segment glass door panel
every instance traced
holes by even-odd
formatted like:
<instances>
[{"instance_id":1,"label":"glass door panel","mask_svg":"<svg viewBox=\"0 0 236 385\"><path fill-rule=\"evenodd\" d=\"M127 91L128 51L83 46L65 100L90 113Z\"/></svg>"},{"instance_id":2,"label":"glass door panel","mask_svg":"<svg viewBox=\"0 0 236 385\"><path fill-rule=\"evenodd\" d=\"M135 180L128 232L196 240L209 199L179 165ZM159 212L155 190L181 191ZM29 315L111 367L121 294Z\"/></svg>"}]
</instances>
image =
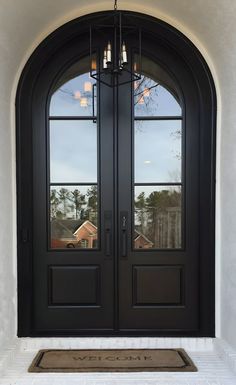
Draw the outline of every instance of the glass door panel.
<instances>
[{"instance_id":1,"label":"glass door panel","mask_svg":"<svg viewBox=\"0 0 236 385\"><path fill-rule=\"evenodd\" d=\"M135 120L134 134L135 176L135 183L158 183L181 182L182 150L182 120Z\"/></svg>"},{"instance_id":2,"label":"glass door panel","mask_svg":"<svg viewBox=\"0 0 236 385\"><path fill-rule=\"evenodd\" d=\"M97 158L98 154L97 147L97 124L92 121L94 120L50 120L50 182L53 183L89 183L97 183Z\"/></svg>"},{"instance_id":3,"label":"glass door panel","mask_svg":"<svg viewBox=\"0 0 236 385\"><path fill-rule=\"evenodd\" d=\"M133 224L133 249L178 249L182 247L182 219L183 195L182 171L183 155L182 110L178 93L170 77L159 65L144 56L143 61L143 73L140 80L134 83L133 95L134 121L133 128L134 153Z\"/></svg>"},{"instance_id":4,"label":"glass door panel","mask_svg":"<svg viewBox=\"0 0 236 385\"><path fill-rule=\"evenodd\" d=\"M97 97L96 86L96 81L90 77L89 68L90 65L88 56L77 62L66 71L56 84L54 88L54 92L51 98L50 105L50 116L96 116L97 105L96 101Z\"/></svg>"},{"instance_id":5,"label":"glass door panel","mask_svg":"<svg viewBox=\"0 0 236 385\"><path fill-rule=\"evenodd\" d=\"M134 82L134 93L133 97L134 113L135 117L148 116L150 117L155 116L167 116L174 117L172 116L181 117L182 115L182 111L180 98L180 94L176 87L176 83L167 71L166 71L156 62L145 56L142 56L142 69L141 80ZM138 66L135 63L139 63L139 59L135 53L134 57L134 66Z\"/></svg>"},{"instance_id":6,"label":"glass door panel","mask_svg":"<svg viewBox=\"0 0 236 385\"><path fill-rule=\"evenodd\" d=\"M50 178L49 182L50 190L50 223L49 248L54 249L97 249L99 245L99 219L100 221L98 198L99 194L98 179L98 132L96 110L97 112L96 83L89 75L89 60L86 56L67 70L59 80L54 88L54 92L51 97L49 123L49 162Z\"/></svg>"},{"instance_id":7,"label":"glass door panel","mask_svg":"<svg viewBox=\"0 0 236 385\"><path fill-rule=\"evenodd\" d=\"M75 186L67 185L60 186L51 184L50 197L50 211L51 233L51 248L69 248L73 249L90 248L97 248L98 218L97 186L95 185L90 186L80 185Z\"/></svg>"},{"instance_id":8,"label":"glass door panel","mask_svg":"<svg viewBox=\"0 0 236 385\"><path fill-rule=\"evenodd\" d=\"M181 248L181 186L135 186L135 223L134 246L135 249L146 249Z\"/></svg>"}]
</instances>

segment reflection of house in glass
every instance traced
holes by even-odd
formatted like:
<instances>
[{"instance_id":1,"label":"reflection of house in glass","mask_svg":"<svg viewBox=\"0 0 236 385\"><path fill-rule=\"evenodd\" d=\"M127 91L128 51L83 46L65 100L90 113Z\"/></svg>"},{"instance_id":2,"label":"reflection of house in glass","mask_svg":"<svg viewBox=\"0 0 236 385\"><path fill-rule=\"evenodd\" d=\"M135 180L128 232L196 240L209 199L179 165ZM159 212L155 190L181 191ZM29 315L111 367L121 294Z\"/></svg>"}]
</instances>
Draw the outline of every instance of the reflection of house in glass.
<instances>
[{"instance_id":1,"label":"reflection of house in glass","mask_svg":"<svg viewBox=\"0 0 236 385\"><path fill-rule=\"evenodd\" d=\"M144 248L148 249L153 247L153 242L152 242L143 234L135 230L134 237L134 245L135 249Z\"/></svg>"},{"instance_id":2,"label":"reflection of house in glass","mask_svg":"<svg viewBox=\"0 0 236 385\"><path fill-rule=\"evenodd\" d=\"M51 248L97 248L97 228L92 222L88 220L60 219L53 219L51 223ZM135 248L152 248L153 244L145 235L135 230L134 240Z\"/></svg>"},{"instance_id":3,"label":"reflection of house in glass","mask_svg":"<svg viewBox=\"0 0 236 385\"><path fill-rule=\"evenodd\" d=\"M134 247L137 248L181 248L181 207L166 207L165 209L159 208L155 208L149 209L135 210L135 232ZM136 234L140 234L140 237L136 236Z\"/></svg>"},{"instance_id":4,"label":"reflection of house in glass","mask_svg":"<svg viewBox=\"0 0 236 385\"><path fill-rule=\"evenodd\" d=\"M97 248L97 228L91 221L87 220L83 221L84 220L62 219L64 220L54 219L51 223L51 248Z\"/></svg>"}]
</instances>

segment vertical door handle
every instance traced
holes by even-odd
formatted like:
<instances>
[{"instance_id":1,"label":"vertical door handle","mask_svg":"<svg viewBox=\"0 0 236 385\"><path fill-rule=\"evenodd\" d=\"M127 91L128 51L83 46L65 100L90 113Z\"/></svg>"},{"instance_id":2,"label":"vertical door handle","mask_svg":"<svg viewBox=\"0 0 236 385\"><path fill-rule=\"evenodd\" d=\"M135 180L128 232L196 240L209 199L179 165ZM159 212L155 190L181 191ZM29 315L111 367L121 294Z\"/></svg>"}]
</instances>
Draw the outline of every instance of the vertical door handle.
<instances>
[{"instance_id":1,"label":"vertical door handle","mask_svg":"<svg viewBox=\"0 0 236 385\"><path fill-rule=\"evenodd\" d=\"M121 256L122 258L126 258L127 256L127 223L128 213L126 212L121 212L120 218L121 224Z\"/></svg>"},{"instance_id":2,"label":"vertical door handle","mask_svg":"<svg viewBox=\"0 0 236 385\"><path fill-rule=\"evenodd\" d=\"M104 213L104 217L105 235L105 256L107 257L111 257L112 251L112 212L110 211L105 211Z\"/></svg>"},{"instance_id":3,"label":"vertical door handle","mask_svg":"<svg viewBox=\"0 0 236 385\"><path fill-rule=\"evenodd\" d=\"M127 241L126 230L122 230L122 256L123 258L127 257Z\"/></svg>"}]
</instances>

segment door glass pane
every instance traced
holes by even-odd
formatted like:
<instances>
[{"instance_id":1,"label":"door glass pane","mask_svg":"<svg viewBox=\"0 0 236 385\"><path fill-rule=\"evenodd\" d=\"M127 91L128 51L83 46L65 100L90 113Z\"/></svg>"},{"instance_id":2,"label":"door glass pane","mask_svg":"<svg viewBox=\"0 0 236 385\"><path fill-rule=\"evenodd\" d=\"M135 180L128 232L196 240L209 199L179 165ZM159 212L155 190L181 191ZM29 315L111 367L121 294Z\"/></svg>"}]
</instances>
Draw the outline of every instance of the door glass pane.
<instances>
[{"instance_id":1,"label":"door glass pane","mask_svg":"<svg viewBox=\"0 0 236 385\"><path fill-rule=\"evenodd\" d=\"M51 236L50 242L51 248L69 248L73 249L88 248L97 248L98 230L98 193L96 185L88 186L69 186L57 186L59 185L50 187L50 214Z\"/></svg>"},{"instance_id":2,"label":"door glass pane","mask_svg":"<svg viewBox=\"0 0 236 385\"><path fill-rule=\"evenodd\" d=\"M83 58L67 70L59 80L54 89L54 93L52 94L50 106L50 116L89 116L96 115L96 81L90 77L89 68L89 58Z\"/></svg>"},{"instance_id":3,"label":"door glass pane","mask_svg":"<svg viewBox=\"0 0 236 385\"><path fill-rule=\"evenodd\" d=\"M182 121L178 120L166 120L162 121L158 120L147 120L149 121L135 120L135 130L134 139L135 145L134 149L135 159L135 182L139 182L143 183L160 182L164 183L169 182L181 182L181 160L182 156L181 152L182 134Z\"/></svg>"},{"instance_id":4,"label":"door glass pane","mask_svg":"<svg viewBox=\"0 0 236 385\"><path fill-rule=\"evenodd\" d=\"M181 248L181 186L135 186L135 194L134 211L135 215L134 248L137 249L144 249Z\"/></svg>"},{"instance_id":5,"label":"door glass pane","mask_svg":"<svg viewBox=\"0 0 236 385\"><path fill-rule=\"evenodd\" d=\"M52 120L50 122L50 169L51 183L68 183L66 182L80 183L84 182L93 183L97 182L97 124L92 121L94 120L79 120L69 121L64 120L60 121Z\"/></svg>"},{"instance_id":6,"label":"door glass pane","mask_svg":"<svg viewBox=\"0 0 236 385\"><path fill-rule=\"evenodd\" d=\"M180 93L176 86L175 82L166 70L165 70L156 62L145 56L142 56L142 70L141 79L135 82L134 83L134 116L182 116L182 111ZM134 68L138 67L139 60L136 54L134 57Z\"/></svg>"},{"instance_id":7,"label":"door glass pane","mask_svg":"<svg viewBox=\"0 0 236 385\"><path fill-rule=\"evenodd\" d=\"M69 249L93 249L98 247L98 236L99 232L98 225L99 220L98 205L98 141L96 113L96 96L95 83L89 76L89 70L90 62L88 56L73 65L65 72L55 85L50 104L49 129L49 158L50 210L49 216L50 220L50 237L49 244L50 248Z\"/></svg>"},{"instance_id":8,"label":"door glass pane","mask_svg":"<svg viewBox=\"0 0 236 385\"><path fill-rule=\"evenodd\" d=\"M182 247L182 198L181 194L183 190L182 175L183 152L182 143L183 136L182 129L182 107L180 93L175 81L171 77L159 64L144 56L142 56L142 70L141 79L134 84L134 167L134 224L133 245L135 249L177 249ZM136 55L133 62L137 60Z\"/></svg>"},{"instance_id":9,"label":"door glass pane","mask_svg":"<svg viewBox=\"0 0 236 385\"><path fill-rule=\"evenodd\" d=\"M146 76L142 76L141 80L134 83L134 94L135 116L177 116L181 115L181 108L179 104L173 95L165 88L160 84L154 80Z\"/></svg>"}]
</instances>

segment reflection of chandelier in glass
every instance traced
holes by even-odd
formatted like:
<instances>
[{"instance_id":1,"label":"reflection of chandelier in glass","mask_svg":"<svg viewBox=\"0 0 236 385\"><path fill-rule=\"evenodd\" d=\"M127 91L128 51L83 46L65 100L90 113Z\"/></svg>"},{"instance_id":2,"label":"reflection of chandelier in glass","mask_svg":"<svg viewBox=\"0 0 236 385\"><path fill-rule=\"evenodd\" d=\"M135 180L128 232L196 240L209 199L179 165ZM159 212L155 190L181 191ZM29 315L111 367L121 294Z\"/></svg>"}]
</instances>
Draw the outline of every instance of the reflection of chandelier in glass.
<instances>
[{"instance_id":1,"label":"reflection of chandelier in glass","mask_svg":"<svg viewBox=\"0 0 236 385\"><path fill-rule=\"evenodd\" d=\"M73 94L73 98L74 100L78 100L80 104L80 107L85 108L89 106L89 100L92 99L93 103L93 110L94 108L94 98L96 97L94 88L96 87L96 84L92 84L92 82L90 81L85 81L83 84L83 90L76 90Z\"/></svg>"},{"instance_id":2,"label":"reflection of chandelier in glass","mask_svg":"<svg viewBox=\"0 0 236 385\"><path fill-rule=\"evenodd\" d=\"M112 15L107 17L102 20L103 24L99 25L90 26L90 76L100 82L110 87L118 86L124 84L133 82L141 79L141 29L134 25L122 25L122 13L117 11L117 0L114 1L114 11ZM96 61L93 54L96 49L93 45L93 36L102 30L103 34L106 28L108 31L107 36L108 34L107 42L103 51L102 59L98 65ZM131 50L128 50L125 40L125 38L128 34L134 36L136 41L138 42L138 55L136 51L137 62L132 63L131 54ZM112 18L112 23L106 23L107 20Z\"/></svg>"}]
</instances>

